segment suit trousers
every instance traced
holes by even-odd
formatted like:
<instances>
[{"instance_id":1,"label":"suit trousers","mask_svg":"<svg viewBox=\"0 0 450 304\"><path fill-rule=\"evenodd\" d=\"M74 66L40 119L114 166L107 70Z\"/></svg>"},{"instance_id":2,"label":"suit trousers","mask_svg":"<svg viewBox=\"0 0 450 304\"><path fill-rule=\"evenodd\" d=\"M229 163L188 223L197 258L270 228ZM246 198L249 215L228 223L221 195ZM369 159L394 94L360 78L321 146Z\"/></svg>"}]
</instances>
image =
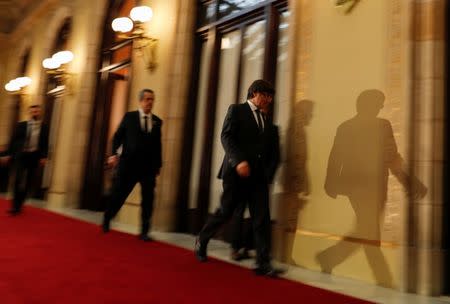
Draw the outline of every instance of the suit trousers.
<instances>
[{"instance_id":1,"label":"suit trousers","mask_svg":"<svg viewBox=\"0 0 450 304\"><path fill-rule=\"evenodd\" d=\"M245 223L244 215L247 205L247 201L241 201L237 206L232 217L230 224L230 228L231 238L230 236L231 243L231 247L234 251L238 251L242 248L249 250L253 247L253 237L252 228L248 229L249 228Z\"/></svg>"},{"instance_id":2,"label":"suit trousers","mask_svg":"<svg viewBox=\"0 0 450 304\"><path fill-rule=\"evenodd\" d=\"M130 165L119 163L118 171L113 181L109 202L107 205L103 221L108 222L116 216L128 196L133 189L136 183L140 183L141 189L141 234L145 235L149 232L150 226L150 221L153 211L154 192L155 184L155 174L148 170L140 168L137 164Z\"/></svg>"},{"instance_id":3,"label":"suit trousers","mask_svg":"<svg viewBox=\"0 0 450 304\"><path fill-rule=\"evenodd\" d=\"M240 203L244 201L248 203L255 240L255 245L257 254L256 263L261 267L268 265L270 260L271 233L269 203L269 193L266 178L262 175L251 176L247 178L241 178L236 175L235 177L228 177L223 179L223 190L220 205L213 215L209 218L205 225L199 233L199 242L206 245L209 241L217 232L233 215L234 211L238 208Z\"/></svg>"},{"instance_id":4,"label":"suit trousers","mask_svg":"<svg viewBox=\"0 0 450 304\"><path fill-rule=\"evenodd\" d=\"M25 200L27 195L32 187L33 183L33 179L35 175L36 170L38 166L40 155L39 157L39 152L22 152L21 154L20 152L16 161L16 169L14 187L14 192L13 205L12 209L16 211L20 211Z\"/></svg>"}]
</instances>

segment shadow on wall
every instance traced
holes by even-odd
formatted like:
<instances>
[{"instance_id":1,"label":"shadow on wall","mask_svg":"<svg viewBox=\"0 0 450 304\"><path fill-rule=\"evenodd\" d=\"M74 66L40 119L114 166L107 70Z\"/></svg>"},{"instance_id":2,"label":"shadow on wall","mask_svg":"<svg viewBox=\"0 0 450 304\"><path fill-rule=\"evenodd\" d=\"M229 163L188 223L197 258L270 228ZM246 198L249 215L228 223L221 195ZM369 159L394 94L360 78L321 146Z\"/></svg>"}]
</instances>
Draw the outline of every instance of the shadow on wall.
<instances>
[{"instance_id":1,"label":"shadow on wall","mask_svg":"<svg viewBox=\"0 0 450 304\"><path fill-rule=\"evenodd\" d=\"M286 170L284 185L287 185L287 191L282 195L288 195L283 200L288 204L278 204L281 209L279 213L286 232L295 232L297 228L299 211L307 204L310 191L309 175L307 165L308 156L307 155L307 138L305 129L311 122L313 115L314 102L310 100L301 100L295 104L294 113L289 124L289 129L293 135L291 143L289 147L290 151L289 155L292 157Z\"/></svg>"},{"instance_id":2,"label":"shadow on wall","mask_svg":"<svg viewBox=\"0 0 450 304\"><path fill-rule=\"evenodd\" d=\"M421 199L426 195L427 189L417 178L408 176L403 166L403 161L398 152L391 125L388 120L377 117L384 104L385 96L380 90L365 90L359 96L356 104L357 114L352 118L344 122L338 127L328 162L325 184L325 191L329 197L335 198L339 195L347 196L355 213L356 221L354 229L350 231L349 236L341 240L335 245L328 248L318 254L316 258L321 267L323 272L331 273L334 268L345 260L361 246L363 248L378 285L392 286L392 275L381 249L381 227L387 195L389 171L396 177L414 199ZM349 239L354 245L348 244Z\"/></svg>"}]
</instances>

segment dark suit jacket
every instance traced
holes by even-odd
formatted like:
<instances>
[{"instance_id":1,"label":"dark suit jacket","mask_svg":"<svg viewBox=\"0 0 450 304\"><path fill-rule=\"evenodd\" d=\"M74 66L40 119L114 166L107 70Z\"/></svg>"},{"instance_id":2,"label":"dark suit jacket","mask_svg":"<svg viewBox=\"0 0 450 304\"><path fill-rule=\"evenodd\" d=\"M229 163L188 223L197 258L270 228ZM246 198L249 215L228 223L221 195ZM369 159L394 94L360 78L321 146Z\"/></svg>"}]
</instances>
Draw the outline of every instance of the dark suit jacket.
<instances>
[{"instance_id":1,"label":"dark suit jacket","mask_svg":"<svg viewBox=\"0 0 450 304\"><path fill-rule=\"evenodd\" d=\"M4 155L11 155L15 160L19 154L23 151L27 136L27 121L23 121L18 123L15 130L8 149ZM46 158L48 153L48 136L49 132L47 124L42 124L39 137L38 147L38 151L40 158Z\"/></svg>"},{"instance_id":2,"label":"dark suit jacket","mask_svg":"<svg viewBox=\"0 0 450 304\"><path fill-rule=\"evenodd\" d=\"M117 155L117 149L122 145L122 151L120 161L126 163L127 165L134 164L141 166L154 172L158 172L162 165L161 138L161 132L162 120L152 113L152 128L150 133L146 134L142 131L139 116L139 111L132 111L125 114L113 138L112 153Z\"/></svg>"},{"instance_id":3,"label":"dark suit jacket","mask_svg":"<svg viewBox=\"0 0 450 304\"><path fill-rule=\"evenodd\" d=\"M219 174L219 178L225 179L228 177L236 178L237 174L235 169L238 164L243 161L247 161L250 165L251 175L262 174L268 184L272 181L279 162L279 145L278 128L269 121L265 121L264 133L260 133L259 129L250 107L247 102L230 106L226 115L223 126L221 136L221 141L225 151L224 159Z\"/></svg>"}]
</instances>

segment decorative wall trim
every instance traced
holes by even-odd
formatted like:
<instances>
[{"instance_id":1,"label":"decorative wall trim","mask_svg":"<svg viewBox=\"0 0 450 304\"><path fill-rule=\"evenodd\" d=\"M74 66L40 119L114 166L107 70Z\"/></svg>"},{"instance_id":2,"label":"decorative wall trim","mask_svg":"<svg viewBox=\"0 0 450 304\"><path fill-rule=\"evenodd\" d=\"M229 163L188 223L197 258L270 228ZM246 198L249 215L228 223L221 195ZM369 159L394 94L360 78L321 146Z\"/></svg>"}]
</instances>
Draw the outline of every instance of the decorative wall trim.
<instances>
[{"instance_id":1,"label":"decorative wall trim","mask_svg":"<svg viewBox=\"0 0 450 304\"><path fill-rule=\"evenodd\" d=\"M300 25L300 30L297 30L297 44L298 54L297 56L298 68L296 72L296 82L297 90L295 96L296 101L304 99L308 97L310 93L310 83L312 59L311 48L313 29L313 1L300 0L296 5L296 16L298 17Z\"/></svg>"},{"instance_id":2,"label":"decorative wall trim","mask_svg":"<svg viewBox=\"0 0 450 304\"><path fill-rule=\"evenodd\" d=\"M302 229L297 229L295 233L299 235L307 236L326 239L334 241L346 241L362 245L369 245L378 247L389 248L393 248L395 249L399 247L399 244L394 242L389 242L377 240L373 240L361 238L352 237L326 233L316 232L306 230Z\"/></svg>"},{"instance_id":3,"label":"decorative wall trim","mask_svg":"<svg viewBox=\"0 0 450 304\"><path fill-rule=\"evenodd\" d=\"M444 127L446 120L444 113L444 62L445 58L444 45L444 0L431 0L427 1L413 0L410 7L411 23L411 35L408 40L411 47L410 73L409 77L410 85L410 127L411 133L409 137L410 153L410 175L422 180L428 188L428 192L424 199L420 200L409 197L407 212L406 232L405 273L405 291L431 296L441 295L444 288L444 257L446 253L443 241L443 222L447 220L444 207L449 203L443 200L444 187L443 183L444 165ZM414 185L410 185L410 191L414 192Z\"/></svg>"},{"instance_id":4,"label":"decorative wall trim","mask_svg":"<svg viewBox=\"0 0 450 304\"><path fill-rule=\"evenodd\" d=\"M408 158L406 140L408 137L408 130L405 122L407 119L403 113L407 112L408 106L403 94L407 77L404 73L404 66L408 63L403 51L404 39L404 27L402 27L403 16L405 11L404 2L397 0L389 0L388 6L387 53L386 98L382 116L391 122L398 149L403 158ZM388 196L386 203L383 229L382 230L382 239L386 241L398 243L400 241L401 223L400 219L403 215L402 207L406 203L405 196L405 191L393 175L391 174L389 178L388 189Z\"/></svg>"}]
</instances>

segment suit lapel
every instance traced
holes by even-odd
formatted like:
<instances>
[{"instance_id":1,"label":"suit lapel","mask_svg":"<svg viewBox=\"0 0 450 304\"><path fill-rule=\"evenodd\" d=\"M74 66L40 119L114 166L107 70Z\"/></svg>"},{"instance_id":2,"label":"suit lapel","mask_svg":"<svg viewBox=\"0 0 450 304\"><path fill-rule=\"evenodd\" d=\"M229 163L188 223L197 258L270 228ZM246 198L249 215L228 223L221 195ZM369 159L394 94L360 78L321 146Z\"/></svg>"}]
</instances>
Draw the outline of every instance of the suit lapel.
<instances>
[{"instance_id":1,"label":"suit lapel","mask_svg":"<svg viewBox=\"0 0 450 304\"><path fill-rule=\"evenodd\" d=\"M134 111L134 115L132 116L134 116L133 120L135 121L131 122L138 128L138 130L142 131L140 120L140 116L139 111Z\"/></svg>"},{"instance_id":2,"label":"suit lapel","mask_svg":"<svg viewBox=\"0 0 450 304\"><path fill-rule=\"evenodd\" d=\"M24 143L27 141L28 135L28 121L23 121L25 122L21 122L22 126L22 131Z\"/></svg>"},{"instance_id":3,"label":"suit lapel","mask_svg":"<svg viewBox=\"0 0 450 304\"><path fill-rule=\"evenodd\" d=\"M256 132L259 133L259 128L254 116L253 112L248 102L245 102L244 107L244 112L245 110L247 117L248 115L247 121L252 121L251 125L252 125Z\"/></svg>"}]
</instances>

